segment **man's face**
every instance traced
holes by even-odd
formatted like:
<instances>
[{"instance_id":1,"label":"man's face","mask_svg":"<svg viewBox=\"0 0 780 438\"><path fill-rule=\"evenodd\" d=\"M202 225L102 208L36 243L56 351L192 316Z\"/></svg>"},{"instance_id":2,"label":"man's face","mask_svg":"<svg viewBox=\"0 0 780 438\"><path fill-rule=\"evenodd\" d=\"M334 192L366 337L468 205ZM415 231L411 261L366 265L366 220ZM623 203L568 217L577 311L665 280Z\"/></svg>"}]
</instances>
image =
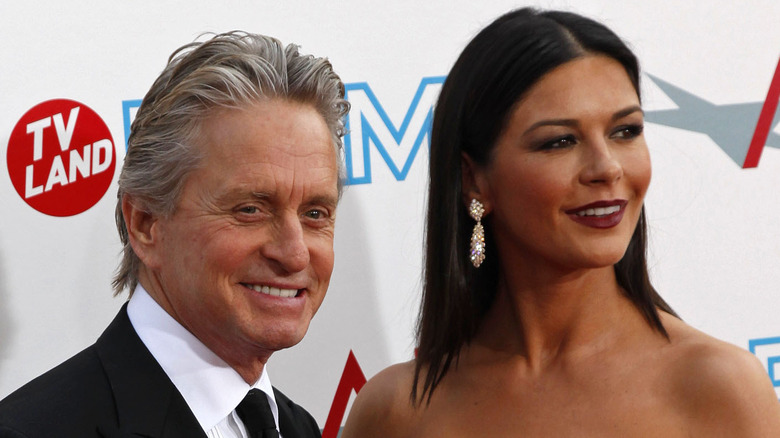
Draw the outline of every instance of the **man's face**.
<instances>
[{"instance_id":1,"label":"man's face","mask_svg":"<svg viewBox=\"0 0 780 438\"><path fill-rule=\"evenodd\" d=\"M263 363L271 352L294 345L302 339L327 290L333 266L334 221L338 197L337 187L338 171L332 138L324 120L314 108L308 105L278 99L258 103L240 110L220 110L202 122L198 143L202 156L201 166L188 175L175 212L169 217L156 219L151 231L157 246L154 255L145 264L150 273L150 293L171 315L234 368L245 366L261 357Z\"/></svg>"}]
</instances>

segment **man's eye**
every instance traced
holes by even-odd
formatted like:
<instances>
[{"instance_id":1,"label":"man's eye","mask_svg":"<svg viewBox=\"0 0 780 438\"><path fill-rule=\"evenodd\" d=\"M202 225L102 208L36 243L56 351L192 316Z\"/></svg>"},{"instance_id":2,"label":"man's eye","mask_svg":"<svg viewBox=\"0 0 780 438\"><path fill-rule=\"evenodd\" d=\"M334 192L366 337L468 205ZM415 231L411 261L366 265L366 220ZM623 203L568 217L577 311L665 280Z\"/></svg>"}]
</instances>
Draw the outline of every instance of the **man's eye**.
<instances>
[{"instance_id":1,"label":"man's eye","mask_svg":"<svg viewBox=\"0 0 780 438\"><path fill-rule=\"evenodd\" d=\"M305 216L311 219L315 219L315 220L323 218L325 215L322 211L318 210L310 210L305 213Z\"/></svg>"},{"instance_id":2,"label":"man's eye","mask_svg":"<svg viewBox=\"0 0 780 438\"><path fill-rule=\"evenodd\" d=\"M239 212L247 214L255 214L260 211L259 210L256 206L244 206L239 209Z\"/></svg>"}]
</instances>

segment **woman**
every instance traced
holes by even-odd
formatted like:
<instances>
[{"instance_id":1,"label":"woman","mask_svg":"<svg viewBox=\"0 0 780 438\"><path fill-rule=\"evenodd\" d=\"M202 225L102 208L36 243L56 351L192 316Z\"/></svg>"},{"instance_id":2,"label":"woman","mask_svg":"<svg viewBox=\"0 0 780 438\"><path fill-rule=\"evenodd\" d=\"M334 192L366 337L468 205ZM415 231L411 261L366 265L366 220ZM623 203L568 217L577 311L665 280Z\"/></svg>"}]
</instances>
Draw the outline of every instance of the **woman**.
<instances>
[{"instance_id":1,"label":"woman","mask_svg":"<svg viewBox=\"0 0 780 438\"><path fill-rule=\"evenodd\" d=\"M448 76L437 104L432 132L424 294L418 330L417 360L387 368L368 382L357 397L344 431L343 437L539 437L568 436L759 437L780 436L780 406L764 370L753 355L705 335L681 322L649 283L645 259L645 221L643 202L651 174L639 94L639 70L635 56L615 34L597 22L571 13L521 9L502 16L478 34L466 48Z\"/></svg>"}]
</instances>

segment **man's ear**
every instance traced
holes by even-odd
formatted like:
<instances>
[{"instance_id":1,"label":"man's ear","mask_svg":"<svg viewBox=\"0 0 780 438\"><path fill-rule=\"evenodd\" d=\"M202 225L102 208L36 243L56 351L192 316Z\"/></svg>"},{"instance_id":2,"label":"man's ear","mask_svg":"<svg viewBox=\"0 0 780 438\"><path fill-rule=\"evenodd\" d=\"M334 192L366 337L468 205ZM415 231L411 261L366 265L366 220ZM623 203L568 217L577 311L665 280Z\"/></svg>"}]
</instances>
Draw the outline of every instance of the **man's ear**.
<instances>
[{"instance_id":1,"label":"man's ear","mask_svg":"<svg viewBox=\"0 0 780 438\"><path fill-rule=\"evenodd\" d=\"M159 264L161 247L160 242L160 234L158 231L159 222L157 217L143 208L141 202L129 195L124 194L122 200L122 211L128 234L128 240L134 251L144 265L151 268L155 267Z\"/></svg>"},{"instance_id":2,"label":"man's ear","mask_svg":"<svg viewBox=\"0 0 780 438\"><path fill-rule=\"evenodd\" d=\"M477 165L466 153L462 153L461 168L462 194L464 205L469 206L472 199L476 199L482 203L487 213L492 209L490 193L490 188L486 176L484 167Z\"/></svg>"}]
</instances>

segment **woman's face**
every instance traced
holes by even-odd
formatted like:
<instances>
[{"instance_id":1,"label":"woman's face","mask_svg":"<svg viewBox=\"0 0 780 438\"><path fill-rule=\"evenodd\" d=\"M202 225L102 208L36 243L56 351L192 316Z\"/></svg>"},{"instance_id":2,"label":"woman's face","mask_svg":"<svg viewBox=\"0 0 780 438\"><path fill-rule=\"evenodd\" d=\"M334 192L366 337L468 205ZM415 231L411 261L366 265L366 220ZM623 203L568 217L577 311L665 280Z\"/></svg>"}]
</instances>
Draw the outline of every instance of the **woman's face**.
<instances>
[{"instance_id":1,"label":"woman's face","mask_svg":"<svg viewBox=\"0 0 780 438\"><path fill-rule=\"evenodd\" d=\"M484 167L470 166L474 183L465 194L483 202L491 219L498 252L505 269L511 266L535 267L541 264L567 270L608 266L617 263L625 252L638 220L651 176L650 160L643 133L643 115L637 94L623 66L612 58L592 55L567 62L548 73L530 89L511 114L506 127L496 144L490 163Z\"/></svg>"}]
</instances>

